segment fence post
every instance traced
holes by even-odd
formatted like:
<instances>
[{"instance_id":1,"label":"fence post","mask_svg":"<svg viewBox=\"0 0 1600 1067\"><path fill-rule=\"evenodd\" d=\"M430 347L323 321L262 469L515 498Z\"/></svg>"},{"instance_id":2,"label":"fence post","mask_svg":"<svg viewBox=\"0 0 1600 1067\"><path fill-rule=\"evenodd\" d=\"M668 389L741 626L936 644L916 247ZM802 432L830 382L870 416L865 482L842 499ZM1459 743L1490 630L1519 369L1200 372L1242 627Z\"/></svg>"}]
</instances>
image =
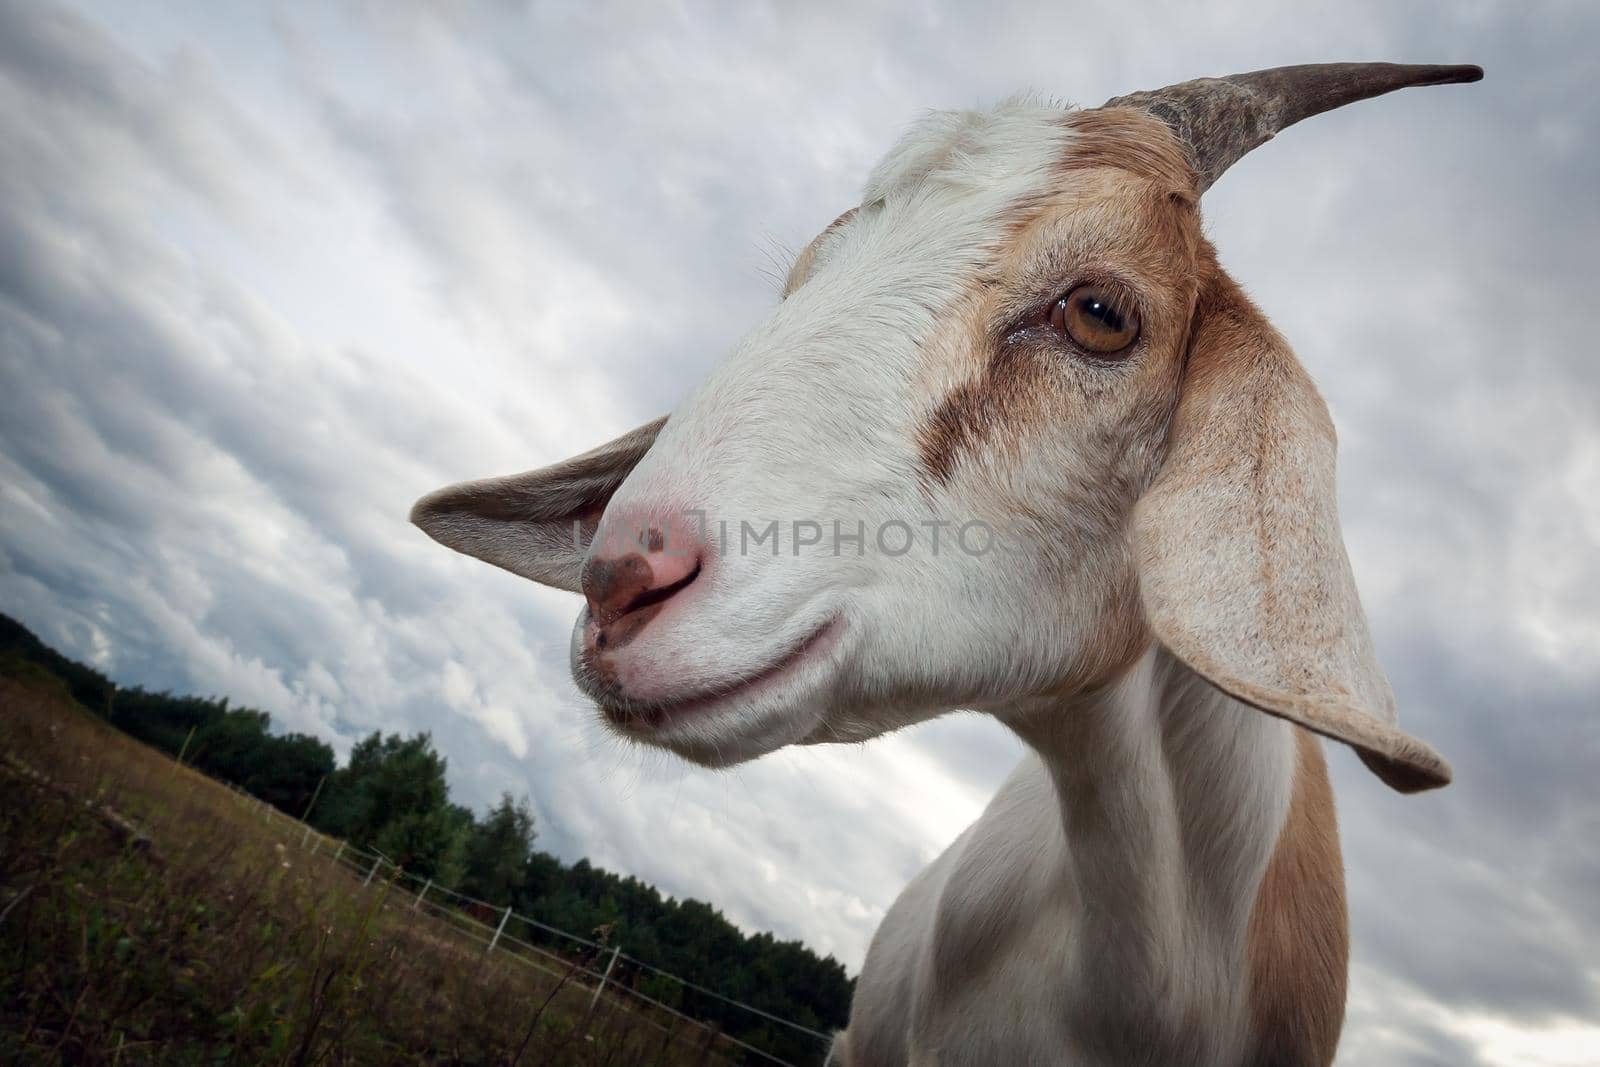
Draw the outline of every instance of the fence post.
<instances>
[{"instance_id":1,"label":"fence post","mask_svg":"<svg viewBox=\"0 0 1600 1067\"><path fill-rule=\"evenodd\" d=\"M486 956L492 952L498 941L507 923L512 912L512 908L508 906L505 911L499 924L486 950Z\"/></svg>"},{"instance_id":2,"label":"fence post","mask_svg":"<svg viewBox=\"0 0 1600 1067\"><path fill-rule=\"evenodd\" d=\"M363 884L364 886L369 885L379 866L384 861L381 854L375 857L374 862Z\"/></svg>"},{"instance_id":3,"label":"fence post","mask_svg":"<svg viewBox=\"0 0 1600 1067\"><path fill-rule=\"evenodd\" d=\"M340 840L338 850L337 850L332 862L337 863L342 855L346 844L345 840Z\"/></svg>"},{"instance_id":4,"label":"fence post","mask_svg":"<svg viewBox=\"0 0 1600 1067\"><path fill-rule=\"evenodd\" d=\"M192 726L185 739L176 758L173 773L174 778L176 776L178 768L182 766L185 755L196 730L198 726Z\"/></svg>"},{"instance_id":5,"label":"fence post","mask_svg":"<svg viewBox=\"0 0 1600 1067\"><path fill-rule=\"evenodd\" d=\"M613 951L599 983L595 989L587 1012L592 1013L611 974L620 951L620 943L613 947Z\"/></svg>"},{"instance_id":6,"label":"fence post","mask_svg":"<svg viewBox=\"0 0 1600 1067\"><path fill-rule=\"evenodd\" d=\"M311 813L320 795L320 793L327 779L326 773L319 780L312 797L301 817L301 821L308 822Z\"/></svg>"},{"instance_id":7,"label":"fence post","mask_svg":"<svg viewBox=\"0 0 1600 1067\"><path fill-rule=\"evenodd\" d=\"M412 909L414 911L418 910L426 894L431 887L431 877L427 879L423 888L415 898Z\"/></svg>"}]
</instances>

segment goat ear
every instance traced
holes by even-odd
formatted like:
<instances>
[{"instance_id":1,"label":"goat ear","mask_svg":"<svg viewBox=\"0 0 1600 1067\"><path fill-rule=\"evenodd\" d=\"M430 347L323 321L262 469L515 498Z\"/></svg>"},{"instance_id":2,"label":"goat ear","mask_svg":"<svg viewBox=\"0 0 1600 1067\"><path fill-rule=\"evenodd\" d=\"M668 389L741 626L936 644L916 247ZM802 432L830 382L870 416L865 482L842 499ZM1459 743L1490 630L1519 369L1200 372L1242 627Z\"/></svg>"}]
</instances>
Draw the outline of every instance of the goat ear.
<instances>
[{"instance_id":1,"label":"goat ear","mask_svg":"<svg viewBox=\"0 0 1600 1067\"><path fill-rule=\"evenodd\" d=\"M415 503L409 519L439 543L543 584L578 592L581 566L588 543L611 496L648 451L667 420L664 416L604 445L560 463L521 474L461 483L432 492Z\"/></svg>"},{"instance_id":2,"label":"goat ear","mask_svg":"<svg viewBox=\"0 0 1600 1067\"><path fill-rule=\"evenodd\" d=\"M1233 698L1352 746L1369 768L1396 791L1413 792L1448 784L1450 766L1430 747L1398 730L1393 693L1377 660L1340 533L1336 507L1334 430L1323 400L1285 342L1219 268L1199 296L1186 367L1163 465L1134 511L1133 538L1144 610L1155 636L1178 658Z\"/></svg>"}]
</instances>

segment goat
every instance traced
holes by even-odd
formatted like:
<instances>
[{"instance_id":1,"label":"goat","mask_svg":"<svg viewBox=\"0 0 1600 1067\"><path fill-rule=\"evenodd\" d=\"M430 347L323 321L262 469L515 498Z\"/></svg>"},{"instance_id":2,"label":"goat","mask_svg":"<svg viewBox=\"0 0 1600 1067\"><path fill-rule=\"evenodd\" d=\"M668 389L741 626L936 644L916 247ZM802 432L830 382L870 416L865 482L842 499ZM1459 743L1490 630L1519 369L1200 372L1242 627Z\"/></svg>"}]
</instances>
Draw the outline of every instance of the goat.
<instances>
[{"instance_id":1,"label":"goat","mask_svg":"<svg viewBox=\"0 0 1600 1067\"><path fill-rule=\"evenodd\" d=\"M921 122L877 165L860 200L800 254L772 314L668 417L552 468L444 488L418 501L412 519L438 541L536 581L585 594L570 649L575 677L613 731L709 766L728 766L791 744L858 741L961 707L991 713L1032 750L974 825L904 890L873 939L834 1058L848 1067L900 1064L1329 1064L1342 1026L1347 972L1347 920L1340 846L1319 735L1348 744L1381 780L1404 793L1446 785L1450 767L1427 745L1401 732L1344 551L1335 505L1334 432L1323 400L1285 342L1224 272L1200 229L1199 197L1235 160L1300 118L1407 86L1478 80L1478 67L1327 63L1194 81L1073 111L1015 99L987 113L938 113Z\"/></svg>"}]
</instances>

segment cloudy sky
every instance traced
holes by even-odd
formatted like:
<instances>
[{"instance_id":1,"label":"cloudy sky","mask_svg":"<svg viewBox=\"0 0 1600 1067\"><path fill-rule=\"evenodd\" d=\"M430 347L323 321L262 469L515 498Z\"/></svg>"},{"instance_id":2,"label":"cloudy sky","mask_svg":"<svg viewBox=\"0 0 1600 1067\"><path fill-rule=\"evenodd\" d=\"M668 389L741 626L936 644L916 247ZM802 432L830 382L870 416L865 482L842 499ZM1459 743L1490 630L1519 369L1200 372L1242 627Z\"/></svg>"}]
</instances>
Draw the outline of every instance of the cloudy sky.
<instances>
[{"instance_id":1,"label":"cloudy sky","mask_svg":"<svg viewBox=\"0 0 1600 1067\"><path fill-rule=\"evenodd\" d=\"M1291 16L1254 3L925 5L914 15L870 5L566 5L470 7L426 15L402 5L0 2L0 607L123 682L229 695L341 749L369 730L433 730L461 798L480 806L505 788L532 798L545 845L716 903L742 925L800 937L856 970L875 924L905 881L973 818L1020 752L997 725L960 715L862 747L786 752L729 774L696 770L608 741L567 680L564 646L577 601L442 550L404 522L412 499L446 482L552 462L665 412L773 303L789 255L850 204L875 159L927 108L982 107L1024 88L1083 104L1193 76L1318 60L1472 61L1488 68L1481 85L1411 91L1314 120L1246 159L1206 197L1207 224L1226 264L1281 327L1323 386L1340 429L1346 536L1406 726L1452 758L1458 783L1422 798L1390 794L1342 750L1332 753L1350 880L1356 955L1344 1064L1589 1065L1600 1038L1600 386L1593 254L1600 241L1600 102L1592 90L1600 6L1510 3L1296 5Z\"/></svg>"}]
</instances>

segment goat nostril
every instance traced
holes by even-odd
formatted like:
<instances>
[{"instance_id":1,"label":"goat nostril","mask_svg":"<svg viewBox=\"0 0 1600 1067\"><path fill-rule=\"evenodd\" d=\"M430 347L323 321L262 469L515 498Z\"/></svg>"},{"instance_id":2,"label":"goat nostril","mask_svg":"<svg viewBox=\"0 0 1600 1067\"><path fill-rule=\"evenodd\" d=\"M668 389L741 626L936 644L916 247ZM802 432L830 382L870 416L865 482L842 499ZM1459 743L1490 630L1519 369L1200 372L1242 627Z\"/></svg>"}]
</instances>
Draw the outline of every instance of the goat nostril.
<instances>
[{"instance_id":1,"label":"goat nostril","mask_svg":"<svg viewBox=\"0 0 1600 1067\"><path fill-rule=\"evenodd\" d=\"M696 580L701 571L701 563L697 560L691 570L679 580L656 588L643 591L622 607L618 614L625 615L668 600Z\"/></svg>"},{"instance_id":2,"label":"goat nostril","mask_svg":"<svg viewBox=\"0 0 1600 1067\"><path fill-rule=\"evenodd\" d=\"M663 603L698 579L702 569L702 559L698 554L675 557L657 556L650 560L637 552L618 558L598 557L590 560L583 570L581 581L582 590L588 602L595 648L619 647L632 630L627 628L609 632L625 618L632 616L631 629L641 627L654 613L647 610Z\"/></svg>"},{"instance_id":3,"label":"goat nostril","mask_svg":"<svg viewBox=\"0 0 1600 1067\"><path fill-rule=\"evenodd\" d=\"M650 527L645 535L645 545L648 552L661 552L665 546L665 535L659 527Z\"/></svg>"}]
</instances>

